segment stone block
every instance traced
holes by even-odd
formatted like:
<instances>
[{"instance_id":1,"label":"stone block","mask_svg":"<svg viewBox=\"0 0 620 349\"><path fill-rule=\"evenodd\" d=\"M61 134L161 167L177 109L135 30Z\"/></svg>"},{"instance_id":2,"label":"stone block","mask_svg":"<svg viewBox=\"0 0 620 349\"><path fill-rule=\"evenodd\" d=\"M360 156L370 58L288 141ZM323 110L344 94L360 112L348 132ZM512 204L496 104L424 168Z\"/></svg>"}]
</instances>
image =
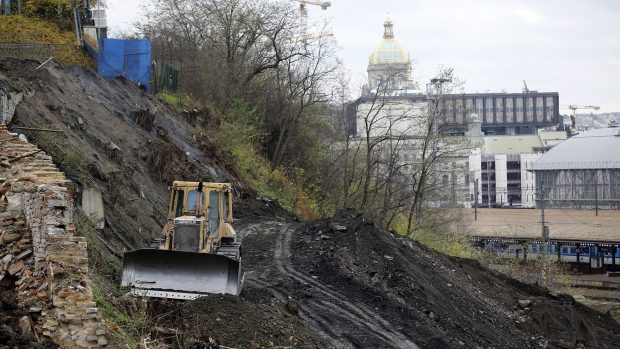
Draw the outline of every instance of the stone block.
<instances>
[{"instance_id":1,"label":"stone block","mask_svg":"<svg viewBox=\"0 0 620 349\"><path fill-rule=\"evenodd\" d=\"M63 235L65 234L65 230L61 228L47 228L46 230L45 228L45 233L49 235Z\"/></svg>"},{"instance_id":2,"label":"stone block","mask_svg":"<svg viewBox=\"0 0 620 349\"><path fill-rule=\"evenodd\" d=\"M25 264L23 260L20 260L15 263L11 264L8 269L9 276L10 275L14 275L21 271L24 268Z\"/></svg>"},{"instance_id":3,"label":"stone block","mask_svg":"<svg viewBox=\"0 0 620 349\"><path fill-rule=\"evenodd\" d=\"M96 319L98 318L98 315L95 313L89 313L91 314L87 314L83 316L82 317L83 320L87 320Z\"/></svg>"},{"instance_id":4,"label":"stone block","mask_svg":"<svg viewBox=\"0 0 620 349\"><path fill-rule=\"evenodd\" d=\"M31 251L33 250L29 249L24 251L14 258L19 261L20 260L24 259L31 256L33 252Z\"/></svg>"},{"instance_id":5,"label":"stone block","mask_svg":"<svg viewBox=\"0 0 620 349\"><path fill-rule=\"evenodd\" d=\"M54 199L47 201L47 206L55 208L61 207L64 208L68 207L68 203L67 200L63 199Z\"/></svg>"},{"instance_id":6,"label":"stone block","mask_svg":"<svg viewBox=\"0 0 620 349\"><path fill-rule=\"evenodd\" d=\"M14 242L22 238L22 234L19 232L3 232L0 236L0 245L6 245L10 243Z\"/></svg>"},{"instance_id":7,"label":"stone block","mask_svg":"<svg viewBox=\"0 0 620 349\"><path fill-rule=\"evenodd\" d=\"M28 316L24 316L19 319L19 326L24 336L28 336L32 335L32 330L31 321L29 317Z\"/></svg>"}]
</instances>

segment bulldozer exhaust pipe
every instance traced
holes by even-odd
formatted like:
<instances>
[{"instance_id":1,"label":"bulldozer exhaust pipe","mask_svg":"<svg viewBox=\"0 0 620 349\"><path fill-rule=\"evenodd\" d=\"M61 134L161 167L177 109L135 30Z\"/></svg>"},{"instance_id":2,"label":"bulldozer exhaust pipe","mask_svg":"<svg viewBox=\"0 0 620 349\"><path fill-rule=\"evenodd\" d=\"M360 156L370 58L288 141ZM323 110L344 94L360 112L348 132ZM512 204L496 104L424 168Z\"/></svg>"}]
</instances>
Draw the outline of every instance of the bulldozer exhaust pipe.
<instances>
[{"instance_id":1,"label":"bulldozer exhaust pipe","mask_svg":"<svg viewBox=\"0 0 620 349\"><path fill-rule=\"evenodd\" d=\"M140 249L125 253L123 260L122 286L130 288L132 294L139 296L176 299L194 299L206 294L228 294L239 295L242 285L242 280L240 260L236 260L222 255L154 249Z\"/></svg>"}]
</instances>

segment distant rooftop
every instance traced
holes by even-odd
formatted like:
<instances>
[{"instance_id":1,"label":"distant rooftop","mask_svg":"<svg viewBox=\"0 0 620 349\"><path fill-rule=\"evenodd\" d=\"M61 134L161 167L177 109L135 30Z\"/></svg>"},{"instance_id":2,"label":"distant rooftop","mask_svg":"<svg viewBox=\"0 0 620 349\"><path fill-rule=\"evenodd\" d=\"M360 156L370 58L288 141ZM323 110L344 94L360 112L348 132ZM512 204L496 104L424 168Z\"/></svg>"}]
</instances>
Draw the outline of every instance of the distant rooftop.
<instances>
[{"instance_id":1,"label":"distant rooftop","mask_svg":"<svg viewBox=\"0 0 620 349\"><path fill-rule=\"evenodd\" d=\"M484 143L482 153L487 155L496 154L515 154L534 153L541 152L566 140L566 133L563 131L542 131L538 134L510 135L498 135L484 136Z\"/></svg>"},{"instance_id":2,"label":"distant rooftop","mask_svg":"<svg viewBox=\"0 0 620 349\"><path fill-rule=\"evenodd\" d=\"M561 143L554 147L533 164L532 170L576 169L610 169L608 168L620 169L620 128L604 128L589 131L585 131Z\"/></svg>"},{"instance_id":3,"label":"distant rooftop","mask_svg":"<svg viewBox=\"0 0 620 349\"><path fill-rule=\"evenodd\" d=\"M540 148L544 145L538 135L500 135L496 136L484 136L484 143L483 154L511 154L532 153L534 148Z\"/></svg>"}]
</instances>

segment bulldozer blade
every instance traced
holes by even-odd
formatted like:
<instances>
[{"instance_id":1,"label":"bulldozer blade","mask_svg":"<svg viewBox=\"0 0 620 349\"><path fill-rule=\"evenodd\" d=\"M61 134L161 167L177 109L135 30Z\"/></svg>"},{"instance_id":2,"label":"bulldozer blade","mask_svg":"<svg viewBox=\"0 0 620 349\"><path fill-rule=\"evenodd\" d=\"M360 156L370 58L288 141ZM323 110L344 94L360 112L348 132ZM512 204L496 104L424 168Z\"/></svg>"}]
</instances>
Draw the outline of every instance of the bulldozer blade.
<instances>
[{"instance_id":1,"label":"bulldozer blade","mask_svg":"<svg viewBox=\"0 0 620 349\"><path fill-rule=\"evenodd\" d=\"M224 293L238 295L241 290L242 280L240 269L240 261L220 255L155 249L140 249L125 253L123 259L122 287L130 287L132 293L139 296L178 299L194 299L202 295L214 293L219 294Z\"/></svg>"}]
</instances>

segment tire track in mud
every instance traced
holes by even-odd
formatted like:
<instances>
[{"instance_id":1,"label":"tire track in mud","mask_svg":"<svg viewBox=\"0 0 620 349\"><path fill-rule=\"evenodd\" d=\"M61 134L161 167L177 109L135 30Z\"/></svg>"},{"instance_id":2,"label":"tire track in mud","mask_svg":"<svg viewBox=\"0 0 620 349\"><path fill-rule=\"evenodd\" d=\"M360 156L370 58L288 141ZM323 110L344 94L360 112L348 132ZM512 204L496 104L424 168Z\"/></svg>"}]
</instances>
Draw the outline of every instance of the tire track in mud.
<instances>
[{"instance_id":1,"label":"tire track in mud","mask_svg":"<svg viewBox=\"0 0 620 349\"><path fill-rule=\"evenodd\" d=\"M315 329L321 337L337 348L343 348L352 347L352 343L343 340L343 339L339 333L334 332L333 327L322 317L309 308L304 307L303 309L298 309L299 315ZM277 299L285 304L290 299L282 293L274 289L274 285L268 283L264 281L252 278L248 278L248 282L267 290Z\"/></svg>"},{"instance_id":2,"label":"tire track in mud","mask_svg":"<svg viewBox=\"0 0 620 349\"><path fill-rule=\"evenodd\" d=\"M308 302L307 305L318 307L320 311L338 314L339 316L346 315L347 321L354 324L361 329L365 329L369 331L379 338L386 342L385 344L396 348L419 348L409 338L399 331L393 329L391 324L376 313L375 311L364 304L347 300L347 296L331 289L326 285L310 277L295 270L292 265L290 258L290 247L293 231L290 227L285 227L283 231L278 236L274 253L274 260L278 271L282 274L287 275L300 282L311 287L321 295L328 298L318 302ZM332 322L328 328L335 326ZM367 331L359 331L364 333ZM338 340L342 340L341 336Z\"/></svg>"},{"instance_id":3,"label":"tire track in mud","mask_svg":"<svg viewBox=\"0 0 620 349\"><path fill-rule=\"evenodd\" d=\"M393 328L391 324L366 305L360 302L356 302L319 281L294 269L291 259L291 243L296 225L292 223L277 221L264 221L244 227L241 240L254 236L265 235L265 238L271 238L276 243L264 254L272 254L273 265L266 269L249 271L246 276L246 282L270 293L279 301L286 302L291 299L288 295L292 293L290 282L297 282L307 287L306 292L310 292L314 297L306 299L299 296L295 301L299 303L299 314L305 320L330 344L337 348L353 348L362 347L371 343L381 343L376 347L385 348L419 348L416 344L401 332ZM278 280L278 282L268 282L263 279Z\"/></svg>"},{"instance_id":4,"label":"tire track in mud","mask_svg":"<svg viewBox=\"0 0 620 349\"><path fill-rule=\"evenodd\" d=\"M352 348L354 344L342 337L341 333L336 332L334 327L325 317L318 314L309 307L303 307L298 310L300 316L313 327L320 337L321 337L333 346L337 348ZM277 284L266 282L255 276L256 271L246 273L246 282L258 288L264 289L270 293L278 300L285 303L291 299L280 291L276 290ZM274 221L272 222L265 222L245 228L249 231L241 237L241 241L246 237L266 230L270 230L276 227L280 228L286 224Z\"/></svg>"}]
</instances>

